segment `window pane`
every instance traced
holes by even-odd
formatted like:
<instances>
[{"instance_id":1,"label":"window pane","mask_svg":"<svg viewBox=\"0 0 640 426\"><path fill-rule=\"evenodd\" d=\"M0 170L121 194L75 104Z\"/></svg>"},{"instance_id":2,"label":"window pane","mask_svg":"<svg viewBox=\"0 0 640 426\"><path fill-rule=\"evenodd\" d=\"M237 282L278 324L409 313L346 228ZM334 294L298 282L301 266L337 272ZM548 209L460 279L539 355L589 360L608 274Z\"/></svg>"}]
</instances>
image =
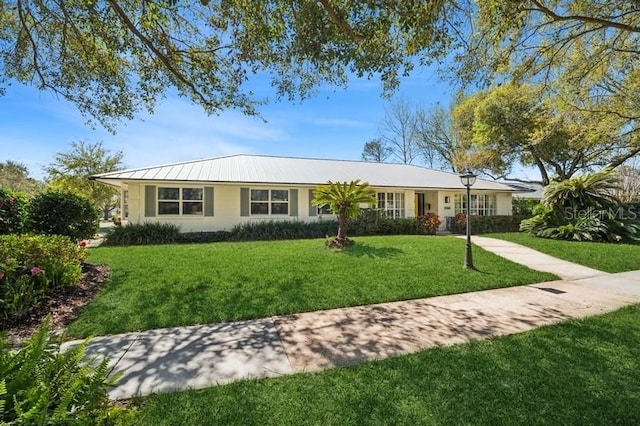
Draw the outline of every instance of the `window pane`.
<instances>
[{"instance_id":1,"label":"window pane","mask_svg":"<svg viewBox=\"0 0 640 426\"><path fill-rule=\"evenodd\" d=\"M379 193L377 194L378 204L378 209L384 209L385 207L385 193Z\"/></svg>"},{"instance_id":2,"label":"window pane","mask_svg":"<svg viewBox=\"0 0 640 426\"><path fill-rule=\"evenodd\" d=\"M331 214L331 213L329 205L323 205L319 207L318 206L317 213L319 215Z\"/></svg>"},{"instance_id":3,"label":"window pane","mask_svg":"<svg viewBox=\"0 0 640 426\"><path fill-rule=\"evenodd\" d=\"M278 203L274 202L273 204L272 202L272 209L271 213L275 215L278 214L288 214L288 203Z\"/></svg>"},{"instance_id":4,"label":"window pane","mask_svg":"<svg viewBox=\"0 0 640 426\"><path fill-rule=\"evenodd\" d=\"M288 201L288 190L272 190L271 193L271 201Z\"/></svg>"},{"instance_id":5,"label":"window pane","mask_svg":"<svg viewBox=\"0 0 640 426\"><path fill-rule=\"evenodd\" d=\"M203 213L203 203L201 202L183 202L183 214L186 215L202 215Z\"/></svg>"},{"instance_id":6,"label":"window pane","mask_svg":"<svg viewBox=\"0 0 640 426\"><path fill-rule=\"evenodd\" d=\"M179 210L179 202L162 202L162 201L158 203L158 214L161 215L177 215L180 213Z\"/></svg>"},{"instance_id":7,"label":"window pane","mask_svg":"<svg viewBox=\"0 0 640 426\"><path fill-rule=\"evenodd\" d=\"M265 202L266 203L258 202L260 203L252 202L251 205L251 215L268 215L269 213L269 204Z\"/></svg>"},{"instance_id":8,"label":"window pane","mask_svg":"<svg viewBox=\"0 0 640 426\"><path fill-rule=\"evenodd\" d=\"M159 187L158 190L158 199L161 200L178 200L180 192L179 188L167 188Z\"/></svg>"},{"instance_id":9,"label":"window pane","mask_svg":"<svg viewBox=\"0 0 640 426\"><path fill-rule=\"evenodd\" d=\"M183 200L202 200L203 198L203 192L202 188L183 188L182 192L183 194Z\"/></svg>"},{"instance_id":10,"label":"window pane","mask_svg":"<svg viewBox=\"0 0 640 426\"><path fill-rule=\"evenodd\" d=\"M267 190L251 190L251 201L268 201L269 199L269 191Z\"/></svg>"}]
</instances>

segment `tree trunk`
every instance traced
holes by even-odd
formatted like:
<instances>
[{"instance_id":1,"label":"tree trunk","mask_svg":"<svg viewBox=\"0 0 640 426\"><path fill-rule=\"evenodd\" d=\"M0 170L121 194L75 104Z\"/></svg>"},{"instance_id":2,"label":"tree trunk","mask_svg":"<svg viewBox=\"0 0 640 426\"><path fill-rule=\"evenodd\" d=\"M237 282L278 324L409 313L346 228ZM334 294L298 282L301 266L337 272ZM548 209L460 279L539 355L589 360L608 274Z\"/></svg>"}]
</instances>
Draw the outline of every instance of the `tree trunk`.
<instances>
[{"instance_id":1,"label":"tree trunk","mask_svg":"<svg viewBox=\"0 0 640 426\"><path fill-rule=\"evenodd\" d=\"M336 238L340 244L344 243L346 239L346 234L348 223L348 217L346 213L347 212L340 212L339 217L339 224L338 233Z\"/></svg>"}]
</instances>

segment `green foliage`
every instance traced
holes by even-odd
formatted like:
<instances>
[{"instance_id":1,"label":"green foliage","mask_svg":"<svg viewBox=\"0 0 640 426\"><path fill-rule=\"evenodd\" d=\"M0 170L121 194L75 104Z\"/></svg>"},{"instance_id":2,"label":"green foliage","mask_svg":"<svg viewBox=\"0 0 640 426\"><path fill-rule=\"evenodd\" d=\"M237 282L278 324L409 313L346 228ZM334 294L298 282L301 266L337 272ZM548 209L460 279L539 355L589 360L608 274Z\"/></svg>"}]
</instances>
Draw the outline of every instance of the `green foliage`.
<instances>
[{"instance_id":1,"label":"green foliage","mask_svg":"<svg viewBox=\"0 0 640 426\"><path fill-rule=\"evenodd\" d=\"M640 234L640 222L635 214L630 216L631 211L625 208L614 196L618 181L614 171L610 170L583 175L566 181L554 182L547 186L543 194L542 205L534 210L535 216L522 222L520 226L521 230L536 236L545 238L584 241L620 242L633 241L636 236Z\"/></svg>"},{"instance_id":2,"label":"green foliage","mask_svg":"<svg viewBox=\"0 0 640 426\"><path fill-rule=\"evenodd\" d=\"M362 182L358 179L350 182L334 182L330 181L325 185L321 185L316 188L312 202L313 205L320 206L328 205L331 212L338 216L339 224L336 238L333 240L337 249L350 244L347 238L347 234L348 220L355 218L362 214L361 204L366 204L373 205L376 201L376 191L369 187L368 182Z\"/></svg>"},{"instance_id":3,"label":"green foliage","mask_svg":"<svg viewBox=\"0 0 640 426\"><path fill-rule=\"evenodd\" d=\"M87 340L61 352L61 339L53 335L49 318L42 327L17 351L13 351L9 342L0 338L0 424L61 425L107 425L122 424L133 415L113 406L108 400L107 389L117 381L117 377L108 378L109 370L107 358L99 362L95 359L86 361Z\"/></svg>"},{"instance_id":4,"label":"green foliage","mask_svg":"<svg viewBox=\"0 0 640 426\"><path fill-rule=\"evenodd\" d=\"M48 190L37 195L31 200L29 210L29 226L34 232L49 235L65 235L75 240L79 240L91 238L97 230L99 225L99 212L88 199L70 192L57 190Z\"/></svg>"},{"instance_id":5,"label":"green foliage","mask_svg":"<svg viewBox=\"0 0 640 426\"><path fill-rule=\"evenodd\" d=\"M363 209L362 214L356 218L350 220L349 227L351 234L355 236L370 235L422 235L426 233L425 225L419 220L415 218L404 218L392 219L387 216L384 211L376 209Z\"/></svg>"},{"instance_id":6,"label":"green foliage","mask_svg":"<svg viewBox=\"0 0 640 426\"><path fill-rule=\"evenodd\" d=\"M513 216L518 218L523 219L529 218L533 216L534 209L540 204L540 201L535 199L520 198L512 197L512 212Z\"/></svg>"},{"instance_id":7,"label":"green foliage","mask_svg":"<svg viewBox=\"0 0 640 426\"><path fill-rule=\"evenodd\" d=\"M86 249L75 244L68 238L63 236L21 235L0 236L0 316L6 321L14 321L39 305L43 298L61 289L78 284L82 276L81 265L86 256Z\"/></svg>"},{"instance_id":8,"label":"green foliage","mask_svg":"<svg viewBox=\"0 0 640 426\"><path fill-rule=\"evenodd\" d=\"M44 188L43 183L35 179L30 177L27 167L23 164L9 160L0 163L0 188L16 192L21 192L26 194L29 196L33 196Z\"/></svg>"},{"instance_id":9,"label":"green foliage","mask_svg":"<svg viewBox=\"0 0 640 426\"><path fill-rule=\"evenodd\" d=\"M372 162L383 162L389 157L391 153L391 149L380 139L373 139L365 143L361 156L362 160Z\"/></svg>"},{"instance_id":10,"label":"green foliage","mask_svg":"<svg viewBox=\"0 0 640 426\"><path fill-rule=\"evenodd\" d=\"M220 2L199 1L42 3L27 3L10 0L0 12L0 82L10 79L52 90L77 105L80 111L107 125L114 119L131 118L142 108L152 111L156 101L169 88L214 114L233 107L249 114L256 114L256 105L265 100L255 96L247 79L268 77L279 97L306 98L318 87L326 84L344 86L351 76L379 76L386 92L397 87L401 76L413 69L417 61L427 63L446 56L457 35L449 32L454 5L444 1L420 2L407 1L391 5L381 2L304 2L294 4L280 0L251 1L235 0Z\"/></svg>"},{"instance_id":11,"label":"green foliage","mask_svg":"<svg viewBox=\"0 0 640 426\"><path fill-rule=\"evenodd\" d=\"M236 241L267 240L298 239L323 238L336 233L338 226L337 222L333 220L327 221L306 222L294 221L270 221L240 224L233 227L229 236L229 240Z\"/></svg>"},{"instance_id":12,"label":"green foliage","mask_svg":"<svg viewBox=\"0 0 640 426\"><path fill-rule=\"evenodd\" d=\"M471 234L480 234L498 232L513 232L518 231L520 220L518 217L507 215L481 216L472 215L470 218ZM451 224L451 231L460 234L466 234L466 214L461 212L461 213L456 214Z\"/></svg>"},{"instance_id":13,"label":"green foliage","mask_svg":"<svg viewBox=\"0 0 640 426\"><path fill-rule=\"evenodd\" d=\"M27 200L24 195L6 189L0 188L0 234L10 234L23 232L27 217Z\"/></svg>"},{"instance_id":14,"label":"green foliage","mask_svg":"<svg viewBox=\"0 0 640 426\"><path fill-rule=\"evenodd\" d=\"M150 222L138 224L129 223L124 226L118 226L110 228L103 245L135 245L158 244L169 244L178 242L181 240L179 227L175 225L166 223Z\"/></svg>"},{"instance_id":15,"label":"green foliage","mask_svg":"<svg viewBox=\"0 0 640 426\"><path fill-rule=\"evenodd\" d=\"M111 186L88 179L95 174L112 172L122 168L122 161L124 154L120 151L113 154L103 147L102 142L92 143L81 141L79 142L72 142L70 151L56 154L55 162L45 168L51 186L58 189L67 190L90 199L98 209L102 211L104 220L108 218L109 213L118 203L120 190Z\"/></svg>"}]
</instances>

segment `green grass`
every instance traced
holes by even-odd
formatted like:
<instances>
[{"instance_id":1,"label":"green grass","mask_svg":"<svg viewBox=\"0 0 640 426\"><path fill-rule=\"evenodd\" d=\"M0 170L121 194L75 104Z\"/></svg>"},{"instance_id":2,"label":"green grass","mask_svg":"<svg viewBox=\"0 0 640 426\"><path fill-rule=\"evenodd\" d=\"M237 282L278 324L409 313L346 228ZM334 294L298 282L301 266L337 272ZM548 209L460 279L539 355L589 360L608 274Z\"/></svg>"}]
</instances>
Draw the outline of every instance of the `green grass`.
<instances>
[{"instance_id":1,"label":"green grass","mask_svg":"<svg viewBox=\"0 0 640 426\"><path fill-rule=\"evenodd\" d=\"M554 279L553 275L533 271L476 248L474 261L481 272L465 271L462 267L464 255L464 240L452 237L402 236L358 237L356 246L344 252L326 250L323 240L310 240L123 247L106 247L91 250L89 261L96 263L106 263L112 267L112 279L94 301L81 310L79 317L68 329L70 336L81 337L171 326L229 321L332 308L425 297L531 283Z\"/></svg>"},{"instance_id":2,"label":"green grass","mask_svg":"<svg viewBox=\"0 0 640 426\"><path fill-rule=\"evenodd\" d=\"M437 425L462 424L485 425L640 424L640 306L633 306L610 314L548 327L513 336L430 350L407 356L311 374L301 374L273 379L245 381L203 390L164 394L142 399L138 417L141 424L168 425L222 424L253 425L335 425L378 424Z\"/></svg>"},{"instance_id":3,"label":"green grass","mask_svg":"<svg viewBox=\"0 0 640 426\"><path fill-rule=\"evenodd\" d=\"M640 244L622 244L568 241L547 239L536 237L523 233L500 233L496 234L486 234L487 237L498 238L520 244L558 258L577 263L588 267L612 273L640 269Z\"/></svg>"}]
</instances>

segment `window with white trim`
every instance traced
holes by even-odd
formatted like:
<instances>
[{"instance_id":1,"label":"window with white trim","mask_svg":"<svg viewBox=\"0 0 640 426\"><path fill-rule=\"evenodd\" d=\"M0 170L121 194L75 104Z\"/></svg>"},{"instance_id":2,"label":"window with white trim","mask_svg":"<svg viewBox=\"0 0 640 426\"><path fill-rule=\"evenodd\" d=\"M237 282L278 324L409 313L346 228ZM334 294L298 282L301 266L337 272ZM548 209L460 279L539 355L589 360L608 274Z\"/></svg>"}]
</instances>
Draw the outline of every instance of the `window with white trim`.
<instances>
[{"instance_id":1,"label":"window with white trim","mask_svg":"<svg viewBox=\"0 0 640 426\"><path fill-rule=\"evenodd\" d=\"M493 216L497 214L497 202L495 194L470 194L470 214L480 216ZM455 194L454 201L454 205L455 213L466 213L466 194Z\"/></svg>"},{"instance_id":2,"label":"window with white trim","mask_svg":"<svg viewBox=\"0 0 640 426\"><path fill-rule=\"evenodd\" d=\"M316 207L317 210L316 211L318 216L329 215L333 215L333 214L330 208L329 204L324 204Z\"/></svg>"},{"instance_id":3,"label":"window with white trim","mask_svg":"<svg viewBox=\"0 0 640 426\"><path fill-rule=\"evenodd\" d=\"M275 189L251 189L250 194L250 215L289 215L289 190Z\"/></svg>"},{"instance_id":4,"label":"window with white trim","mask_svg":"<svg viewBox=\"0 0 640 426\"><path fill-rule=\"evenodd\" d=\"M171 215L202 216L204 203L203 196L203 188L185 187L157 187L157 203L158 215Z\"/></svg>"},{"instance_id":5,"label":"window with white trim","mask_svg":"<svg viewBox=\"0 0 640 426\"><path fill-rule=\"evenodd\" d=\"M405 218L405 194L401 192L397 193L393 193L377 192L377 205L378 209L384 211L387 217L394 219L401 218Z\"/></svg>"}]
</instances>

